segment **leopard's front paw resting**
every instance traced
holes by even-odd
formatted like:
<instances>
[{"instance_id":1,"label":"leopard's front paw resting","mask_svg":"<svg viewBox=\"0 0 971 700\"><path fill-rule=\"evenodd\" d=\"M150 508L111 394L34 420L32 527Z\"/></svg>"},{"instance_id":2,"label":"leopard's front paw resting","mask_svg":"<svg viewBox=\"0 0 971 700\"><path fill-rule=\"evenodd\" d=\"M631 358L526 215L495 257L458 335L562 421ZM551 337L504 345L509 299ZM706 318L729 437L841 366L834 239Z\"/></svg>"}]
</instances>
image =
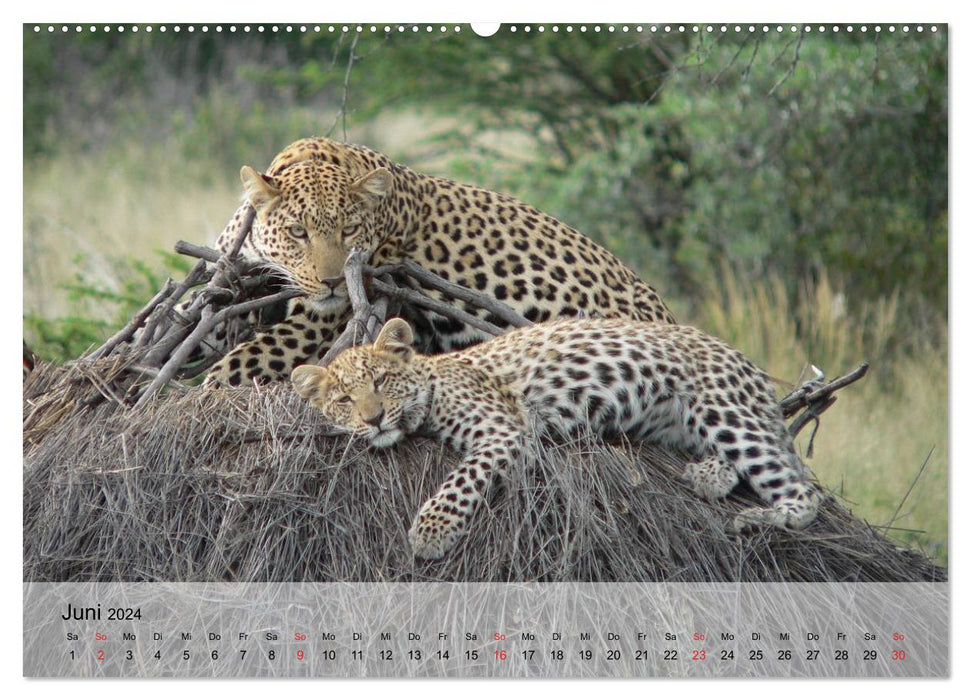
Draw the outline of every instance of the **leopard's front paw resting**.
<instances>
[{"instance_id":1,"label":"leopard's front paw resting","mask_svg":"<svg viewBox=\"0 0 971 700\"><path fill-rule=\"evenodd\" d=\"M441 559L456 543L463 536L465 529L464 524L465 520L458 515L448 512L433 498L424 505L415 520L408 534L409 540L414 556L425 559Z\"/></svg>"}]
</instances>

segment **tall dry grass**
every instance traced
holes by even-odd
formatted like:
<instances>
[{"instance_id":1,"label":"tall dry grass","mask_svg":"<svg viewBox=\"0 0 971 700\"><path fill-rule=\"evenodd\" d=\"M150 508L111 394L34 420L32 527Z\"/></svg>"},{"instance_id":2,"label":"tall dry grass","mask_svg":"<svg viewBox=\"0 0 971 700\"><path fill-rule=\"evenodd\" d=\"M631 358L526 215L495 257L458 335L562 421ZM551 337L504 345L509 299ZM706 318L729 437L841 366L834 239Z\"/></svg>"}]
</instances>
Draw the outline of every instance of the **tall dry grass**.
<instances>
[{"instance_id":1,"label":"tall dry grass","mask_svg":"<svg viewBox=\"0 0 971 700\"><path fill-rule=\"evenodd\" d=\"M929 323L938 325L935 340L907 337L901 331L897 295L864 304L846 298L825 274L814 283L805 283L797 300L788 297L782 279L772 273L757 278L745 277L727 268L712 282L707 296L697 311L696 324L736 345L778 379L793 383L809 376L807 368L814 363L832 379L866 361L872 369L863 380L841 391L837 403L826 412L813 442L813 458L805 458L812 426L799 435L798 448L821 482L845 500L855 513L907 544L917 546L940 561L946 562L948 537L948 391L946 323L943 317Z\"/></svg>"},{"instance_id":2,"label":"tall dry grass","mask_svg":"<svg viewBox=\"0 0 971 700\"><path fill-rule=\"evenodd\" d=\"M217 179L163 149L138 146L119 147L113 150L57 156L24 165L24 313L54 318L76 312L66 287L74 282L78 274L116 291L126 259L153 260L157 251L171 251L176 240L211 241L234 213L239 197L239 184L231 172ZM97 315L97 309L84 310Z\"/></svg>"}]
</instances>

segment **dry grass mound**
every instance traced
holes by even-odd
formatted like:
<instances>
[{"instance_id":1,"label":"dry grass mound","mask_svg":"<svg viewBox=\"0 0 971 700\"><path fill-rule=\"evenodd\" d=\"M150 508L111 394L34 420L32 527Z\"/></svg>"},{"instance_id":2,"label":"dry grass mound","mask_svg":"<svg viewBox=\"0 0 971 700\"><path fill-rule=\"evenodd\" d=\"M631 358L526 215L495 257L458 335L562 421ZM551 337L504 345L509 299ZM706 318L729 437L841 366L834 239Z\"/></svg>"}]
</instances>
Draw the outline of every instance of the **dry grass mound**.
<instances>
[{"instance_id":1,"label":"dry grass mound","mask_svg":"<svg viewBox=\"0 0 971 700\"><path fill-rule=\"evenodd\" d=\"M80 362L63 369L40 365L25 382L24 427L24 581L944 581L947 574L922 555L898 546L831 498L809 530L797 533L769 531L738 539L725 533L725 526L736 512L757 499L747 492L715 505L701 501L678 478L684 460L651 447L583 441L574 444L538 446L538 456L509 477L476 516L474 532L440 562L415 561L408 548L406 531L421 504L435 491L458 457L434 441L414 440L378 454L346 438L328 436L317 414L287 386L215 393L175 392L135 411L111 401L78 403L91 393L93 372Z\"/></svg>"}]
</instances>

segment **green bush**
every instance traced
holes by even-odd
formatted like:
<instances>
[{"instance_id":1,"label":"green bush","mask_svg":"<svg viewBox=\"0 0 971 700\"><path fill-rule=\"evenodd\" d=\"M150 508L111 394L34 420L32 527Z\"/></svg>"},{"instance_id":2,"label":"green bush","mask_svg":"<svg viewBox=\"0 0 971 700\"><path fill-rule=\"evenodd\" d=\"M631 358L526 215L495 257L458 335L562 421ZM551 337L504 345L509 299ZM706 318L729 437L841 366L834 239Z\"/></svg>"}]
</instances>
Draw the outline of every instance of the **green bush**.
<instances>
[{"instance_id":1,"label":"green bush","mask_svg":"<svg viewBox=\"0 0 971 700\"><path fill-rule=\"evenodd\" d=\"M948 144L947 125L947 32L884 36L838 33L667 34L635 33L512 34L506 27L487 42L467 31L431 37L410 33L227 35L97 34L71 38L24 35L25 152L67 153L122 142L179 153L186 171L199 181L236 172L242 164L264 165L287 142L312 133L343 132L339 109L358 130L369 119L404 110L417 111L429 127L416 137L390 138L392 155L407 162L424 148L435 150L446 174L518 195L604 243L659 288L687 320L704 300L706 283L728 260L740 274L757 277L772 273L784 281L790 301L799 296L803 283L827 276L853 306L898 294L903 328L928 329L947 313ZM154 161L135 157L127 164L135 178Z\"/></svg>"},{"instance_id":2,"label":"green bush","mask_svg":"<svg viewBox=\"0 0 971 700\"><path fill-rule=\"evenodd\" d=\"M24 338L39 358L50 361L63 362L74 359L103 342L113 333L129 321L165 283L167 278L183 278L193 264L188 258L167 252L158 252L157 262L138 260L116 259L117 283L109 287L104 280L87 276L84 256L75 257L76 271L73 282L65 285L73 306L72 312L59 318L49 319L37 314L29 314L24 317Z\"/></svg>"}]
</instances>

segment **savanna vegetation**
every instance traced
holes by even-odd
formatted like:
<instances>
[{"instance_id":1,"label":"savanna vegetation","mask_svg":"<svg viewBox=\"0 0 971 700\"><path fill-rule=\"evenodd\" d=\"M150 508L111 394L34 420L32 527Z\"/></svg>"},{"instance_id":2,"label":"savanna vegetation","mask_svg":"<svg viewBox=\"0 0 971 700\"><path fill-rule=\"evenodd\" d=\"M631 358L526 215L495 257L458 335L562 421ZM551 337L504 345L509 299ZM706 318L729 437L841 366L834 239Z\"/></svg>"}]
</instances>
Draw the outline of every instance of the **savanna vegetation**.
<instances>
[{"instance_id":1,"label":"savanna vegetation","mask_svg":"<svg viewBox=\"0 0 971 700\"><path fill-rule=\"evenodd\" d=\"M650 28L503 30L486 40L468 30L331 32L187 31L46 33L24 28L24 335L43 358L63 362L103 339L185 263L169 252L177 239L213 240L237 205L239 166L265 167L276 152L294 139L316 133L369 145L415 168L517 195L607 245L661 291L681 320L728 339L781 379L795 383L812 362L834 377L865 360L872 364L867 379L845 390L821 423L810 464L818 476L869 522L947 562L948 450L947 412L948 152L947 34L944 28L888 32L778 31L650 32Z\"/></svg>"}]
</instances>

